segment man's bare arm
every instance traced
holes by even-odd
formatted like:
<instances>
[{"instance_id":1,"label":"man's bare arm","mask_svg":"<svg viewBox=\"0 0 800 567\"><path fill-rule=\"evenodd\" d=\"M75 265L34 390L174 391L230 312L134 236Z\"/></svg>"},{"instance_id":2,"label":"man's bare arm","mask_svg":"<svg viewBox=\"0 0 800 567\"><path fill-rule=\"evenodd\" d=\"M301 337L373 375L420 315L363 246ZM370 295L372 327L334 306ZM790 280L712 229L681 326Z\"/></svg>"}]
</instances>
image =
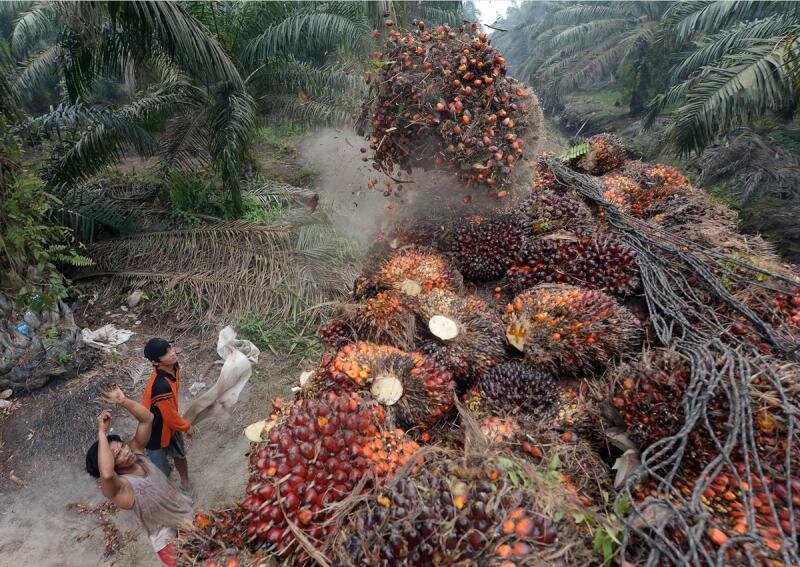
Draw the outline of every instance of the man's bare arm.
<instances>
[{"instance_id":1,"label":"man's bare arm","mask_svg":"<svg viewBox=\"0 0 800 567\"><path fill-rule=\"evenodd\" d=\"M111 411L106 409L101 412L97 419L98 425L98 466L100 474L102 493L116 504L119 508L128 509L133 508L133 495L131 487L116 474L114 466L114 457L107 439L108 429L111 422Z\"/></svg>"},{"instance_id":2,"label":"man's bare arm","mask_svg":"<svg viewBox=\"0 0 800 567\"><path fill-rule=\"evenodd\" d=\"M154 417L150 410L134 400L127 398L118 386L112 384L106 387L102 393L104 399L109 403L121 406L133 416L138 422L138 426L133 439L130 444L132 450L137 453L141 453L145 450L151 434Z\"/></svg>"}]
</instances>

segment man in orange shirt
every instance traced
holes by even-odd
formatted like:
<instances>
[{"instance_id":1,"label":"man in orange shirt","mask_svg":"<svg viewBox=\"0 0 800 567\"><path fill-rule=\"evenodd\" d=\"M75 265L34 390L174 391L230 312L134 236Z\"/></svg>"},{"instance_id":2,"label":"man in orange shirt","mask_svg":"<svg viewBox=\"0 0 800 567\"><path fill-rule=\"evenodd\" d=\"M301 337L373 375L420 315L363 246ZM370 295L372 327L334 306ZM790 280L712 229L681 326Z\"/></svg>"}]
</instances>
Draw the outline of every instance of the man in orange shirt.
<instances>
[{"instance_id":1,"label":"man in orange shirt","mask_svg":"<svg viewBox=\"0 0 800 567\"><path fill-rule=\"evenodd\" d=\"M188 494L191 490L185 448L182 432L192 438L195 432L190 423L179 414L178 404L180 377L180 369L177 359L177 354L169 342L162 338L151 338L144 347L144 356L152 362L153 369L143 395L142 405L150 410L154 417L151 435L146 447L149 459L168 477L171 468L167 457L172 458L181 480L181 491Z\"/></svg>"}]
</instances>

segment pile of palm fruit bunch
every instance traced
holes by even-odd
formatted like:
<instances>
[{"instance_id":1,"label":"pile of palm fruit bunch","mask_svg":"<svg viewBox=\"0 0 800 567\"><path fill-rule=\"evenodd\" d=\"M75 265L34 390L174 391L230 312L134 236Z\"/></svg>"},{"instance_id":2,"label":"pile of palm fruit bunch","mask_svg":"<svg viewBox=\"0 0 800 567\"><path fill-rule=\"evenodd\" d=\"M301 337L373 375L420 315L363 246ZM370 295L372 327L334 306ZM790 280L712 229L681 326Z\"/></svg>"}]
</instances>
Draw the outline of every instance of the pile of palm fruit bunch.
<instances>
[{"instance_id":1,"label":"pile of palm fruit bunch","mask_svg":"<svg viewBox=\"0 0 800 567\"><path fill-rule=\"evenodd\" d=\"M528 124L527 113L530 95L528 89L507 75L505 58L492 45L485 32L478 32L476 24L452 27L448 25L430 26L418 20L409 32L391 29L382 51L373 53L374 70L366 73L365 80L369 86L369 95L364 103L358 129L369 143L374 169L393 179L396 171L405 171L410 174L413 167L428 167L432 163L453 172L463 181L488 187L490 191L502 197L511 170L524 153L524 138ZM379 182L374 179L369 182L370 190ZM387 192L391 193L391 183L387 180ZM387 19L387 27L394 23Z\"/></svg>"},{"instance_id":2,"label":"pile of palm fruit bunch","mask_svg":"<svg viewBox=\"0 0 800 567\"><path fill-rule=\"evenodd\" d=\"M235 556L246 565L272 560L281 565L563 565L615 563L645 565L799 565L800 484L797 480L800 384L800 277L780 262L763 241L736 233L730 212L712 203L673 167L628 160L620 141L600 134L558 157L544 154L535 162L536 175L525 198L479 214L453 218L446 230L423 218L395 225L369 253L348 301L335 306L320 331L325 353L300 377L291 400L275 400L251 447L248 485L242 501L228 512L204 512L183 540L181 561L190 565ZM381 72L372 77L372 109L387 88L411 115L394 116L392 104L374 118L376 155L383 167L409 166L408 155L424 154L446 119L455 127L451 90L436 124L428 124L444 87L442 77L464 82L459 53L481 50L497 59L485 39L462 30L430 31L420 23L413 34L391 33ZM431 73L430 93L409 78L422 71ZM470 110L470 125L489 118ZM458 156L451 156L455 175L463 173Z\"/></svg>"}]
</instances>

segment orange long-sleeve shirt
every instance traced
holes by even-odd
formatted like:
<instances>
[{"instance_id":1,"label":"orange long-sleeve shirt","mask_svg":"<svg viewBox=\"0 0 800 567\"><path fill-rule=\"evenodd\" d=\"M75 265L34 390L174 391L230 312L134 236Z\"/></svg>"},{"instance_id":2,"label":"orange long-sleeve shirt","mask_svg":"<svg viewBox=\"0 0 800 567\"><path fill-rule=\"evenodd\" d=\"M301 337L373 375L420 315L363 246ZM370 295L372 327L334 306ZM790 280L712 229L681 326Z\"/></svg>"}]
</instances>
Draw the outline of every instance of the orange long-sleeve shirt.
<instances>
[{"instance_id":1,"label":"orange long-sleeve shirt","mask_svg":"<svg viewBox=\"0 0 800 567\"><path fill-rule=\"evenodd\" d=\"M154 414L153 428L147 448L153 450L167 447L170 443L172 434L177 431L187 431L191 424L180 415L178 407L178 395L180 380L180 369L176 364L173 375L167 371L153 368L143 395L142 404Z\"/></svg>"}]
</instances>

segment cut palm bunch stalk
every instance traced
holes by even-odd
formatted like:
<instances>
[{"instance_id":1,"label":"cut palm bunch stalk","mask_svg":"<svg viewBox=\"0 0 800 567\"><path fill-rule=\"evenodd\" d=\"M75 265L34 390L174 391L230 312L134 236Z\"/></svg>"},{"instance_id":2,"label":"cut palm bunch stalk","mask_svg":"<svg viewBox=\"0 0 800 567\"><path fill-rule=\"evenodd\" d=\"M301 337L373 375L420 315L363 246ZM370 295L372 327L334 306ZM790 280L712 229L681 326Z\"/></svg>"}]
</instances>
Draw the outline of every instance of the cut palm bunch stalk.
<instances>
[{"instance_id":1,"label":"cut palm bunch stalk","mask_svg":"<svg viewBox=\"0 0 800 567\"><path fill-rule=\"evenodd\" d=\"M454 228L451 236L450 253L456 266L466 279L479 282L501 279L508 268L515 262L524 242L524 224L518 214L501 214L491 217L471 216L459 220Z\"/></svg>"},{"instance_id":2,"label":"cut palm bunch stalk","mask_svg":"<svg viewBox=\"0 0 800 567\"><path fill-rule=\"evenodd\" d=\"M639 321L625 308L617 304L613 298L599 291L587 290L572 286L555 284L542 284L524 292L514 298L513 302L507 305L504 319L508 342L522 352L532 365L564 375L575 375L601 369L640 346L642 333Z\"/></svg>"},{"instance_id":3,"label":"cut palm bunch stalk","mask_svg":"<svg viewBox=\"0 0 800 567\"><path fill-rule=\"evenodd\" d=\"M607 235L594 235L588 232L571 233L557 232L526 243L519 253L518 260L508 271L506 276L513 290L520 291L541 283L564 283L581 286L585 288L602 290L615 295L625 296L630 294L637 289L639 282L635 252L619 240Z\"/></svg>"},{"instance_id":4,"label":"cut palm bunch stalk","mask_svg":"<svg viewBox=\"0 0 800 567\"><path fill-rule=\"evenodd\" d=\"M433 425L449 412L454 402L454 384L450 373L430 358L417 352L405 352L394 347L360 341L343 347L335 356L326 359L301 388L300 395L307 397L322 395L327 391L347 392L357 391L385 406L387 413L387 422L407 429L417 427L427 428Z\"/></svg>"},{"instance_id":5,"label":"cut palm bunch stalk","mask_svg":"<svg viewBox=\"0 0 800 567\"><path fill-rule=\"evenodd\" d=\"M223 315L225 319L257 312L280 324L295 313L305 311L312 321L321 319L323 312L315 307L333 299L344 298L348 277L347 268L340 267L339 238L328 224L294 225L282 222L271 225L234 221L207 225L196 229L153 232L101 241L89 247L86 251L96 264L73 274L73 279L97 276L108 276L135 285L159 284L150 286L151 294L183 315L206 320Z\"/></svg>"},{"instance_id":6,"label":"cut palm bunch stalk","mask_svg":"<svg viewBox=\"0 0 800 567\"><path fill-rule=\"evenodd\" d=\"M373 55L377 71L366 73L365 79L370 88L358 125L360 133L365 134L373 154L373 168L391 177L398 170L411 171L412 167L429 165L431 160L438 166L457 172L462 181L481 184L496 190L509 183L509 174L523 153L523 141L532 111L538 111L538 102L529 90L506 74L506 63L503 55L491 46L491 41L484 32L477 33L477 24L452 28L448 25L428 29L423 23L418 29L408 32L390 31L384 50Z\"/></svg>"},{"instance_id":7,"label":"cut palm bunch stalk","mask_svg":"<svg viewBox=\"0 0 800 567\"><path fill-rule=\"evenodd\" d=\"M490 311L482 300L474 296L461 297L451 292L440 290L436 290L429 293L418 296L415 309L426 326L428 331L436 339L427 341L420 347L421 351L449 370L462 388L467 387L479 376L501 361L505 356L505 347L502 322L499 317Z\"/></svg>"},{"instance_id":8,"label":"cut palm bunch stalk","mask_svg":"<svg viewBox=\"0 0 800 567\"><path fill-rule=\"evenodd\" d=\"M591 551L573 514L585 511L578 499L558 484L549 483L537 469L520 457L493 453L491 449L472 450L466 458L463 452L452 452L430 447L418 453L424 460L421 465L405 468L390 480L370 491L364 503L344 523L337 547L334 564L385 565L409 567L423 565L525 565L542 564L561 566L590 563Z\"/></svg>"},{"instance_id":9,"label":"cut palm bunch stalk","mask_svg":"<svg viewBox=\"0 0 800 567\"><path fill-rule=\"evenodd\" d=\"M437 289L444 289L452 291L460 291L462 284L462 278L458 271L451 267L445 257L431 250L413 248L409 248L392 253L383 263L381 267L369 281L378 289L393 289L398 290L407 295L414 296Z\"/></svg>"}]
</instances>

